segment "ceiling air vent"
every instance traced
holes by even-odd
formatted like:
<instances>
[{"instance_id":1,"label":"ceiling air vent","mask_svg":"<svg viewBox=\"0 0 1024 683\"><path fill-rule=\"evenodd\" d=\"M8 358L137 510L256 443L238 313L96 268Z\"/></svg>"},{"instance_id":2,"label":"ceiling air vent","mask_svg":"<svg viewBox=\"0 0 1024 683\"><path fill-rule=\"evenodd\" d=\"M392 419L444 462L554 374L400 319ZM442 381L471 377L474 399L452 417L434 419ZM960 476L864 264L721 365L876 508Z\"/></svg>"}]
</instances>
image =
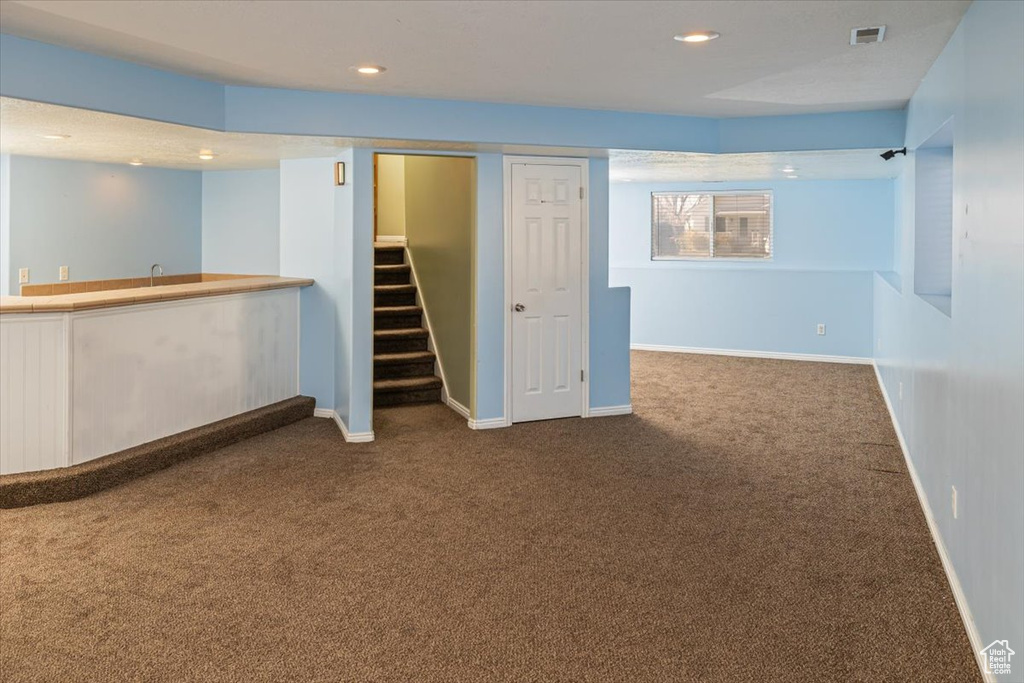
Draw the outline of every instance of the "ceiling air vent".
<instances>
[{"instance_id":1,"label":"ceiling air vent","mask_svg":"<svg viewBox=\"0 0 1024 683\"><path fill-rule=\"evenodd\" d=\"M885 32L885 26L856 28L851 31L850 44L854 45L874 43L882 42Z\"/></svg>"}]
</instances>

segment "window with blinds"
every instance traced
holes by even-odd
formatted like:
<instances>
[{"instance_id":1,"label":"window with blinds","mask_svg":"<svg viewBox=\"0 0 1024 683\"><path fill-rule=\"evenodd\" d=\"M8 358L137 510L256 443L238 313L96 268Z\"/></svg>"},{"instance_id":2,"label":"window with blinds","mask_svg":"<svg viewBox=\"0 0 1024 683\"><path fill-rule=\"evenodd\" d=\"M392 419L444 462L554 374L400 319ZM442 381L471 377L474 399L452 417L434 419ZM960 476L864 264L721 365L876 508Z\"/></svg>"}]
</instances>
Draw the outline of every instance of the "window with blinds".
<instances>
[{"instance_id":1,"label":"window with blinds","mask_svg":"<svg viewBox=\"0 0 1024 683\"><path fill-rule=\"evenodd\" d=\"M702 193L663 192L652 194L652 259L770 259L772 255L772 196L770 192Z\"/></svg>"}]
</instances>

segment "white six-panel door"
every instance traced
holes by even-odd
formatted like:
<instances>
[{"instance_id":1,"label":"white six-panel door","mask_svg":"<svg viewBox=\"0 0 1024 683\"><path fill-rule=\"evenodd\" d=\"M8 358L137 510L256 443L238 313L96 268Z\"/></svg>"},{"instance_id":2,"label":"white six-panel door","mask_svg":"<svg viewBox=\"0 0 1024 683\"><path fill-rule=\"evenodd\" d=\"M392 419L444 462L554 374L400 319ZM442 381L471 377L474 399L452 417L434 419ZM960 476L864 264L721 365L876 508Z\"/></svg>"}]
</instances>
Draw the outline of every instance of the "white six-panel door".
<instances>
[{"instance_id":1,"label":"white six-panel door","mask_svg":"<svg viewBox=\"0 0 1024 683\"><path fill-rule=\"evenodd\" d=\"M582 415L583 324L582 303L582 224L581 169L578 165L512 164L510 229L511 233L512 367L511 379L512 421L517 422Z\"/></svg>"}]
</instances>

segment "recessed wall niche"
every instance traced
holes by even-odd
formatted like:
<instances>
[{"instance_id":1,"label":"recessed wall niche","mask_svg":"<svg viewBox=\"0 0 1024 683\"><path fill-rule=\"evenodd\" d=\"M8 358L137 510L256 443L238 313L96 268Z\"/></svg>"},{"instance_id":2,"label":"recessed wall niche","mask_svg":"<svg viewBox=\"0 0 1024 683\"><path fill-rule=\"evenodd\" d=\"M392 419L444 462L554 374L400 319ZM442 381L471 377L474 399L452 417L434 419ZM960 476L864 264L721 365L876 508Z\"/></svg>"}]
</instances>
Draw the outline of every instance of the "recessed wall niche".
<instances>
[{"instance_id":1,"label":"recessed wall niche","mask_svg":"<svg viewBox=\"0 0 1024 683\"><path fill-rule=\"evenodd\" d=\"M953 245L953 169L954 147L953 119L950 119L915 151L915 223L914 290L918 296L948 316L951 312Z\"/></svg>"}]
</instances>

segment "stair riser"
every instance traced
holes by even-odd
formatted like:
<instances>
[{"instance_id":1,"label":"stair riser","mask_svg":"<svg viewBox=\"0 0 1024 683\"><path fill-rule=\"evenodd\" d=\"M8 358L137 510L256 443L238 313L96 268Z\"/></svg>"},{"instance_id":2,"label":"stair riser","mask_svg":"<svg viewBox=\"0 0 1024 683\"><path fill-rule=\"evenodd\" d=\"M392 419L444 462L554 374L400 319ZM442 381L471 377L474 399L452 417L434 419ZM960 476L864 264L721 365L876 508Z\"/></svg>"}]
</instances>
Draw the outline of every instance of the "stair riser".
<instances>
[{"instance_id":1,"label":"stair riser","mask_svg":"<svg viewBox=\"0 0 1024 683\"><path fill-rule=\"evenodd\" d=\"M416 305L416 295L414 291L407 293L391 293L375 294L374 299L374 307L403 306L411 306Z\"/></svg>"},{"instance_id":2,"label":"stair riser","mask_svg":"<svg viewBox=\"0 0 1024 683\"><path fill-rule=\"evenodd\" d=\"M421 315L417 313L405 315L389 315L385 316L381 315L375 316L375 320L374 329L379 330L417 328L421 326Z\"/></svg>"},{"instance_id":3,"label":"stair riser","mask_svg":"<svg viewBox=\"0 0 1024 683\"><path fill-rule=\"evenodd\" d=\"M404 254L403 250L380 249L375 251L375 265L398 265L404 263Z\"/></svg>"},{"instance_id":4,"label":"stair riser","mask_svg":"<svg viewBox=\"0 0 1024 683\"><path fill-rule=\"evenodd\" d=\"M415 377L433 376L434 372L434 361L426 361L424 362L393 364L382 364L374 366L374 380L393 379Z\"/></svg>"},{"instance_id":5,"label":"stair riser","mask_svg":"<svg viewBox=\"0 0 1024 683\"><path fill-rule=\"evenodd\" d=\"M380 407L424 403L439 402L441 398L441 393L440 388L432 388L412 391L384 392L376 392L374 395L374 407Z\"/></svg>"},{"instance_id":6,"label":"stair riser","mask_svg":"<svg viewBox=\"0 0 1024 683\"><path fill-rule=\"evenodd\" d=\"M376 340L374 343L374 354L400 353L419 351L427 351L427 340L424 338L415 338L413 339L398 339Z\"/></svg>"},{"instance_id":7,"label":"stair riser","mask_svg":"<svg viewBox=\"0 0 1024 683\"><path fill-rule=\"evenodd\" d=\"M375 272L375 277L374 281L376 285L387 285L410 284L410 273L407 271L400 271L398 272Z\"/></svg>"}]
</instances>

